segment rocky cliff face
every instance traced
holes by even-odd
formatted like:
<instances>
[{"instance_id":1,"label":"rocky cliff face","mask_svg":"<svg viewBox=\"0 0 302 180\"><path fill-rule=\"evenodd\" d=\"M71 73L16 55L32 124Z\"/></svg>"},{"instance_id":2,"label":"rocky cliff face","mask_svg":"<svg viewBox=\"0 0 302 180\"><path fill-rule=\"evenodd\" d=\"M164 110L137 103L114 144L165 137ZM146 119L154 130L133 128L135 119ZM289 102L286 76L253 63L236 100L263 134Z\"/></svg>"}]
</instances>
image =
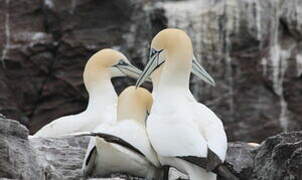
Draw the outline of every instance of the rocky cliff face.
<instances>
[{"instance_id":1,"label":"rocky cliff face","mask_svg":"<svg viewBox=\"0 0 302 180\"><path fill-rule=\"evenodd\" d=\"M301 25L299 18L302 14L298 9L302 6L301 1L240 1L236 0L222 1L184 1L159 3L158 7L163 9L168 20L168 26L186 29L193 39L196 55L201 60L203 65L211 72L217 82L216 88L210 87L193 78L192 89L195 96L202 102L213 108L216 113L223 119L231 139L257 141L263 138L281 131L287 131L301 129L301 120L299 116L301 107L297 102L301 97L301 76L300 55Z\"/></svg>"},{"instance_id":2,"label":"rocky cliff face","mask_svg":"<svg viewBox=\"0 0 302 180\"><path fill-rule=\"evenodd\" d=\"M0 117L0 174L0 178L17 179L30 179L30 177L36 177L36 179L43 179L43 169L39 165L39 161L35 151L30 144L27 138L28 134L28 130L23 126L19 122L7 119L1 116Z\"/></svg>"},{"instance_id":3,"label":"rocky cliff face","mask_svg":"<svg viewBox=\"0 0 302 180\"><path fill-rule=\"evenodd\" d=\"M276 136L270 137L260 146L254 160L255 166L253 174L253 179L265 179L288 180L297 180L302 179L302 132L284 133Z\"/></svg>"},{"instance_id":4,"label":"rocky cliff face","mask_svg":"<svg viewBox=\"0 0 302 180\"><path fill-rule=\"evenodd\" d=\"M69 0L61 0L29 1L23 0L17 1L3 0L0 7L1 17L0 21L1 25L0 36L1 61L0 80L1 85L0 108L1 112L9 117L17 119L30 128L31 132L34 132L50 121L64 115L80 112L85 108L88 96L83 85L82 74L85 63L93 53L103 48L112 47L121 50L130 57L136 65L141 66L141 58L147 49L141 47L147 47L146 35L148 28L145 22L147 18L142 8L143 4L138 1L109 0L99 1L87 0L83 1ZM117 85L117 90L119 91L133 81L129 80L124 81L120 80Z\"/></svg>"},{"instance_id":5,"label":"rocky cliff face","mask_svg":"<svg viewBox=\"0 0 302 180\"><path fill-rule=\"evenodd\" d=\"M0 0L0 56L1 60L0 73L0 111L8 117L18 119L29 128L32 134L50 121L61 116L81 112L86 106L88 96L83 86L82 75L83 68L89 56L101 48L112 47L120 50L125 53L134 64L142 69L147 59L149 43L153 35L161 29L167 27L177 27L186 30L192 38L194 44L195 54L217 82L217 87L211 87L193 77L191 87L196 98L213 109L224 122L230 140L260 141L267 137L279 132L296 130L302 128L302 48L301 40L302 36L302 2L298 0L287 1L283 0L214 0L165 1L115 0L105 0L101 1L91 0L46 0L42 1L34 0L30 1L22 0L15 1L9 0ZM123 78L114 81L118 92L135 81Z\"/></svg>"},{"instance_id":6,"label":"rocky cliff face","mask_svg":"<svg viewBox=\"0 0 302 180\"><path fill-rule=\"evenodd\" d=\"M88 137L49 138L34 138L28 137L28 130L22 125L18 121L6 119L5 117L0 116L0 178L32 180L34 179L45 180L82 179L81 168L82 163L86 150L89 139ZM302 131L299 132L285 133L270 137L259 146L251 144L238 142L229 144L226 161L227 160L229 165L240 179L245 180L298 180L302 179ZM170 178L175 179L179 176L186 178L186 176L181 174L174 169L170 171ZM114 174L115 179L130 179L129 175Z\"/></svg>"}]
</instances>

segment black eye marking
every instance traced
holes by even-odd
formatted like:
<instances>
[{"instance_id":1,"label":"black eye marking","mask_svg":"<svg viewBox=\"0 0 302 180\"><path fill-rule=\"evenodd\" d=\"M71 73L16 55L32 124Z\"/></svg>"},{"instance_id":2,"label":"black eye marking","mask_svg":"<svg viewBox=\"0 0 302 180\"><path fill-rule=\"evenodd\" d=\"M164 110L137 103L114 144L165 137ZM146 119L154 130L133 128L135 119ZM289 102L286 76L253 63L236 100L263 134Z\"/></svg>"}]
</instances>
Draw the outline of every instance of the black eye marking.
<instances>
[{"instance_id":1,"label":"black eye marking","mask_svg":"<svg viewBox=\"0 0 302 180\"><path fill-rule=\"evenodd\" d=\"M159 55L164 49L160 49L162 50L157 51Z\"/></svg>"},{"instance_id":2,"label":"black eye marking","mask_svg":"<svg viewBox=\"0 0 302 180\"><path fill-rule=\"evenodd\" d=\"M164 50L162 49L158 51L157 50L156 57L156 61L157 65L154 70L155 70L161 66L165 61L164 59L162 62L159 62L160 58L160 53Z\"/></svg>"},{"instance_id":3,"label":"black eye marking","mask_svg":"<svg viewBox=\"0 0 302 180\"><path fill-rule=\"evenodd\" d=\"M150 56L151 58L154 57L157 52L156 50L152 48L150 52Z\"/></svg>"},{"instance_id":4,"label":"black eye marking","mask_svg":"<svg viewBox=\"0 0 302 180\"><path fill-rule=\"evenodd\" d=\"M127 63L122 59L120 60L119 61L117 65L123 66L127 66Z\"/></svg>"},{"instance_id":5,"label":"black eye marking","mask_svg":"<svg viewBox=\"0 0 302 180\"><path fill-rule=\"evenodd\" d=\"M159 54L165 49L162 49L158 51L152 48L150 52L150 56L152 59L155 55L159 56Z\"/></svg>"},{"instance_id":6,"label":"black eye marking","mask_svg":"<svg viewBox=\"0 0 302 180\"><path fill-rule=\"evenodd\" d=\"M163 65L164 60L163 62L159 62L160 58L159 60L160 54L164 49L158 50L158 51L152 48L151 49L150 53L150 57L151 59L155 58L156 62L157 66L154 70L158 68L162 63Z\"/></svg>"},{"instance_id":7,"label":"black eye marking","mask_svg":"<svg viewBox=\"0 0 302 180\"><path fill-rule=\"evenodd\" d=\"M126 76L132 77L127 74L130 72L137 75L140 75L140 72L137 72L134 68L133 70L133 66L131 69L131 64L128 64L125 60L121 59L122 60L119 60L118 64L114 65L114 67L116 67L120 72ZM127 71L128 71L128 73L124 72Z\"/></svg>"},{"instance_id":8,"label":"black eye marking","mask_svg":"<svg viewBox=\"0 0 302 180\"><path fill-rule=\"evenodd\" d=\"M150 114L150 113L147 109L145 119L145 124L147 121L148 117Z\"/></svg>"},{"instance_id":9,"label":"black eye marking","mask_svg":"<svg viewBox=\"0 0 302 180\"><path fill-rule=\"evenodd\" d=\"M158 64L154 70L154 71L160 67L165 61L163 61L159 64Z\"/></svg>"}]
</instances>

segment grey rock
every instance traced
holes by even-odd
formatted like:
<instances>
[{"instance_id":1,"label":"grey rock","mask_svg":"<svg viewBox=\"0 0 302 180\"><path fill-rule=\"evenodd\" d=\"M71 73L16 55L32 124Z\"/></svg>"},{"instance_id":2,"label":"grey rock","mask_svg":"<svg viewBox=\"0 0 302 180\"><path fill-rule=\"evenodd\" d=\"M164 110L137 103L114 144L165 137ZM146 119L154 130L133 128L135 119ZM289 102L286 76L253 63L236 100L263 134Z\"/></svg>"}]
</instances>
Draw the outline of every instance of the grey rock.
<instances>
[{"instance_id":1,"label":"grey rock","mask_svg":"<svg viewBox=\"0 0 302 180\"><path fill-rule=\"evenodd\" d=\"M238 142L228 143L228 149L226 159L227 162L230 166L236 175L241 179L245 179L248 177L252 176L254 165L254 160L255 152L258 147L259 146L252 145L248 143Z\"/></svg>"},{"instance_id":2,"label":"grey rock","mask_svg":"<svg viewBox=\"0 0 302 180\"><path fill-rule=\"evenodd\" d=\"M83 68L87 60L93 53L102 48L111 47L118 49L125 53L136 67L143 68L147 58L150 41L157 32L166 27L176 27L184 29L192 38L195 54L201 62L217 82L217 87L211 87L192 76L191 90L196 98L211 108L224 122L229 140L234 141L247 141L260 142L266 138L280 132L298 130L302 128L301 118L302 114L302 52L302 23L301 0L295 0L249 0L186 0L170 1L162 0L151 1L129 0L105 0L101 1L87 0L45 0L42 4L39 0L27 1L0 0L0 42L0 112L9 118L16 119L29 128L31 135L44 125L55 119L64 115L73 114L83 111L87 104L88 95L83 85L82 76ZM131 79L119 78L113 80L118 93L125 87L135 82ZM146 83L145 87L151 89L151 85Z\"/></svg>"},{"instance_id":3,"label":"grey rock","mask_svg":"<svg viewBox=\"0 0 302 180\"><path fill-rule=\"evenodd\" d=\"M38 179L56 180L69 179L83 179L81 172L81 168L89 138L87 137L45 138L35 138L31 137L27 138L28 130L18 122L13 120L0 118L0 179L23 179L27 180ZM302 169L302 131L298 132L284 133L269 138L258 146L248 143L239 142L229 143L229 145L226 159L229 165L240 179L247 180L300 180ZM140 179L125 175L119 174L113 174L110 179ZM173 169L170 173L170 178L175 179L180 176L185 179L188 177ZM96 178L100 180L105 178Z\"/></svg>"},{"instance_id":4,"label":"grey rock","mask_svg":"<svg viewBox=\"0 0 302 180\"><path fill-rule=\"evenodd\" d=\"M41 94L36 102L36 106L30 114L30 119L29 130L33 133L50 121L64 115L76 113L82 111L86 108L88 96L83 84L82 78L82 74L85 63L92 54L103 48L114 48L122 51L130 59L132 59L135 65L142 66L139 62L148 49L138 48L146 46L145 38L149 38L147 34L148 22L145 21L146 15L143 10L143 2L135 0L128 1L116 0L95 1L91 0L80 1L72 0L52 0L52 5L44 4L41 10L46 14L45 20L49 33L54 37L56 44L54 51L50 51L53 57L52 65L49 69L49 74L41 90ZM115 84L118 93L125 87L135 82L121 77Z\"/></svg>"},{"instance_id":5,"label":"grey rock","mask_svg":"<svg viewBox=\"0 0 302 180\"><path fill-rule=\"evenodd\" d=\"M302 156L301 152L302 146L302 133L300 130L299 132L283 133L269 138L263 142L257 151L254 161L255 163L253 173L253 179L258 180L262 179L277 180L298 180L302 179Z\"/></svg>"},{"instance_id":6,"label":"grey rock","mask_svg":"<svg viewBox=\"0 0 302 180\"><path fill-rule=\"evenodd\" d=\"M43 180L44 178L43 169L39 165L38 160L36 154L34 150L30 144L27 138L28 134L28 130L22 125L17 121L6 119L0 117L0 178L17 179L22 179L26 180L39 179Z\"/></svg>"},{"instance_id":7,"label":"grey rock","mask_svg":"<svg viewBox=\"0 0 302 180\"><path fill-rule=\"evenodd\" d=\"M40 161L40 163L47 171L47 179L79 179L83 178L81 170L82 164L86 150L89 141L89 137L84 137L80 138L48 138L50 139L42 138L30 138L29 142L33 146L36 151L36 155Z\"/></svg>"},{"instance_id":8,"label":"grey rock","mask_svg":"<svg viewBox=\"0 0 302 180\"><path fill-rule=\"evenodd\" d=\"M285 27L287 32L289 36L291 36L296 39L298 40L302 40L302 29L301 16L302 14L299 9L302 5L302 2L298 0L288 1L284 0L282 1L281 2L281 13L280 18L281 24L282 22Z\"/></svg>"},{"instance_id":9,"label":"grey rock","mask_svg":"<svg viewBox=\"0 0 302 180\"><path fill-rule=\"evenodd\" d=\"M101 1L87 0L82 1L72 0L47 0L42 2L37 0L32 1L20 0L22 1L0 0L0 23L0 112L10 118L18 120L29 128L32 134L44 125L52 120L64 115L76 113L84 110L87 104L88 96L82 81L82 74L85 63L92 54L103 48L114 48L120 50L127 55L132 62L139 67L143 67L143 58L147 53L147 44L151 37L148 31L150 24L147 17L147 13L143 10L144 2L137 0L126 1L120 0L105 0ZM125 87L134 83L134 80L123 78L115 82L117 93Z\"/></svg>"},{"instance_id":10,"label":"grey rock","mask_svg":"<svg viewBox=\"0 0 302 180\"><path fill-rule=\"evenodd\" d=\"M247 141L260 142L265 138L280 132L298 130L302 128L301 119L301 71L301 44L300 39L301 25L300 18L301 1L281 1L269 0L265 1L257 0L252 1L232 0L209 1L205 0L197 1L168 1L156 3L155 7L161 10L163 18L167 18L167 27L177 27L186 30L191 37L194 45L195 54L216 81L216 87L211 87L192 77L191 89L195 97L212 109L223 121L230 141L242 140Z\"/></svg>"}]
</instances>

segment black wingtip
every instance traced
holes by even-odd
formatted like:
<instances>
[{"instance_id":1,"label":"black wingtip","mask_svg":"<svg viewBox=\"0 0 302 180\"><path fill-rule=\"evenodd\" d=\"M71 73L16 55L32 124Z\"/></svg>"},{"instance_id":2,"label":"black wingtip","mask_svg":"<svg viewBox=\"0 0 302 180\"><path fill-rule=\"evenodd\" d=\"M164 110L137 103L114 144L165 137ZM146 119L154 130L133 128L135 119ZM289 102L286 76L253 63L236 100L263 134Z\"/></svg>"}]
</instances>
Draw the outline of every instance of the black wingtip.
<instances>
[{"instance_id":1,"label":"black wingtip","mask_svg":"<svg viewBox=\"0 0 302 180\"><path fill-rule=\"evenodd\" d=\"M222 164L215 169L217 170L215 170L219 177L220 175L221 179L226 180L239 180L239 178L235 176L233 172L231 172L231 170L224 164Z\"/></svg>"},{"instance_id":2,"label":"black wingtip","mask_svg":"<svg viewBox=\"0 0 302 180\"><path fill-rule=\"evenodd\" d=\"M163 166L163 180L169 180L169 171L170 167L168 166Z\"/></svg>"},{"instance_id":3,"label":"black wingtip","mask_svg":"<svg viewBox=\"0 0 302 180\"><path fill-rule=\"evenodd\" d=\"M91 159L92 156L94 156L92 155L96 153L96 146L94 146L90 152L86 160L85 165L87 166L89 162Z\"/></svg>"},{"instance_id":4,"label":"black wingtip","mask_svg":"<svg viewBox=\"0 0 302 180\"><path fill-rule=\"evenodd\" d=\"M92 136L95 136L103 138L106 142L113 143L117 144L132 151L137 153L144 157L146 156L140 151L140 150L133 146L129 143L121 138L118 137L110 134L103 133L97 132L99 133L91 133Z\"/></svg>"}]
</instances>

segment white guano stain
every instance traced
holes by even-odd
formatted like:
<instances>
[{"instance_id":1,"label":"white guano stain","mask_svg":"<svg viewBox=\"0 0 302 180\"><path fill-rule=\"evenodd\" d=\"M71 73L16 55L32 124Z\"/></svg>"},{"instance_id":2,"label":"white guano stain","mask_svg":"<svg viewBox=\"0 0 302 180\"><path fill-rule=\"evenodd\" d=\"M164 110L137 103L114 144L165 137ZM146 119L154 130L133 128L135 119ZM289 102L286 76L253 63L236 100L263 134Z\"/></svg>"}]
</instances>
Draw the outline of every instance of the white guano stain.
<instances>
[{"instance_id":1,"label":"white guano stain","mask_svg":"<svg viewBox=\"0 0 302 180\"><path fill-rule=\"evenodd\" d=\"M54 2L51 0L44 0L44 5L51 9L54 8Z\"/></svg>"},{"instance_id":2,"label":"white guano stain","mask_svg":"<svg viewBox=\"0 0 302 180\"><path fill-rule=\"evenodd\" d=\"M297 54L296 57L296 65L297 71L296 69L297 73L297 77L300 77L302 74L302 54Z\"/></svg>"},{"instance_id":3,"label":"white guano stain","mask_svg":"<svg viewBox=\"0 0 302 180\"><path fill-rule=\"evenodd\" d=\"M10 0L6 0L5 2L6 6L5 19L5 43L4 47L2 51L2 55L1 59L3 68L6 68L5 61L5 60L7 57L8 52L10 47L10 16L9 11L10 7L9 9Z\"/></svg>"}]
</instances>

